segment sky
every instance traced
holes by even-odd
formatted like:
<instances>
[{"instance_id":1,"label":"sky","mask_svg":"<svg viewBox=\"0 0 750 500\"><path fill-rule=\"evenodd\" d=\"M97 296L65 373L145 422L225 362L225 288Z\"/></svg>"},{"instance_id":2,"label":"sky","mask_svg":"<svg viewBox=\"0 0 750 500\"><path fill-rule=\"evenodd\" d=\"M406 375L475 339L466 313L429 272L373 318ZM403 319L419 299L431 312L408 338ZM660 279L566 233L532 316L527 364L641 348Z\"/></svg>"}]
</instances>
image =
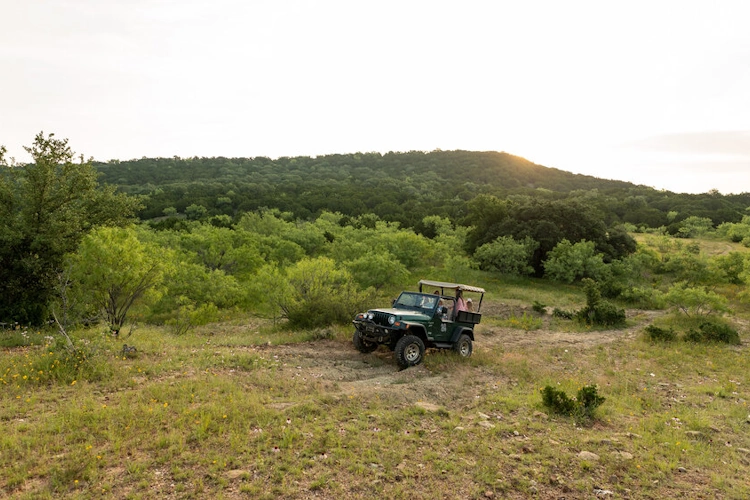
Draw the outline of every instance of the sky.
<instances>
[{"instance_id":1,"label":"sky","mask_svg":"<svg viewBox=\"0 0 750 500\"><path fill-rule=\"evenodd\" d=\"M459 1L385 0L0 0L0 141L19 162L29 160L23 149L41 131L67 139L75 152L100 160L180 156L271 157L364 152L455 150L504 151L548 167L678 192L701 193L716 189L725 194L750 192L750 4L745 0L590 0Z\"/></svg>"}]
</instances>

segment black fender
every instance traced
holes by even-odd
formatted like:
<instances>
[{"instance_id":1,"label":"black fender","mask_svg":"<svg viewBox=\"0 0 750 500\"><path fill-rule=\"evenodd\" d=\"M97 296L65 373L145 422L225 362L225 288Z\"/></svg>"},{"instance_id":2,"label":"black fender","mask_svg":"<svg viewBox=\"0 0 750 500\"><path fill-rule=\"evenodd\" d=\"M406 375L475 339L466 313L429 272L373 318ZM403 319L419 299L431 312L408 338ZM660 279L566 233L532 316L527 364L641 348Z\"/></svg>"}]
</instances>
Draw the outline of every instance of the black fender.
<instances>
[{"instance_id":1,"label":"black fender","mask_svg":"<svg viewBox=\"0 0 750 500\"><path fill-rule=\"evenodd\" d=\"M400 331L404 335L414 335L418 337L427 345L429 341L427 337L427 333L424 325L417 323L405 323L405 329Z\"/></svg>"},{"instance_id":2,"label":"black fender","mask_svg":"<svg viewBox=\"0 0 750 500\"><path fill-rule=\"evenodd\" d=\"M459 337L463 334L465 334L470 337L471 340L474 341L474 334L473 329L465 327L460 328L456 328L451 338L451 342L454 343L458 341Z\"/></svg>"}]
</instances>

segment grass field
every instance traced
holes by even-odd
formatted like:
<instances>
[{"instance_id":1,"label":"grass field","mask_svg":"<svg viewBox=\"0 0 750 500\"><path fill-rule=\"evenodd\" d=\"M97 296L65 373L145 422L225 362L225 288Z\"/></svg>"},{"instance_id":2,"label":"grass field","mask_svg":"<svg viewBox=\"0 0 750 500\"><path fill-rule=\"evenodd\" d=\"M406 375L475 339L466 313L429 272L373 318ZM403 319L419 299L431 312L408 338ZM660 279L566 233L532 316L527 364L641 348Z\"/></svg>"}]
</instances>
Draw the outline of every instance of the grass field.
<instances>
[{"instance_id":1,"label":"grass field","mask_svg":"<svg viewBox=\"0 0 750 500\"><path fill-rule=\"evenodd\" d=\"M349 328L287 333L253 317L212 325L179 337L154 328L138 328L129 339L115 340L96 329L78 333L81 359L65 359L61 350L41 345L4 348L0 360L0 493L11 498L567 498L750 498L750 423L747 331L740 327L743 345L650 344L640 333L660 313L631 311L627 328L609 331L574 329L542 317L540 328L525 330L490 317L478 330L473 357L463 360L450 353L429 351L424 364L400 372L388 349L365 355L352 348ZM591 422L550 414L542 404L539 389L549 384L572 395L584 384L596 384L606 400ZM524 297L489 300L488 312L523 303ZM138 348L135 353L122 352L123 341Z\"/></svg>"}]
</instances>

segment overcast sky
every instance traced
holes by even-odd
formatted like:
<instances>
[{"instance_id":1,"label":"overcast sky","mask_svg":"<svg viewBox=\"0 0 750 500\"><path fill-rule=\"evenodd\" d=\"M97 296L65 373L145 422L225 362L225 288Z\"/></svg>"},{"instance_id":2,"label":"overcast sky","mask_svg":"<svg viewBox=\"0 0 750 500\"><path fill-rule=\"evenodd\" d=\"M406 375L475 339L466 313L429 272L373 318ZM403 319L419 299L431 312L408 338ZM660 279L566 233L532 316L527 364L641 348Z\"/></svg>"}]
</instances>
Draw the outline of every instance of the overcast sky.
<instances>
[{"instance_id":1,"label":"overcast sky","mask_svg":"<svg viewBox=\"0 0 750 500\"><path fill-rule=\"evenodd\" d=\"M0 140L18 160L27 160L22 149L41 130L69 139L73 150L99 160L181 156L286 156L444 149L507 151L546 166L680 192L750 192L750 0L509 1L199 0L0 0Z\"/></svg>"}]
</instances>

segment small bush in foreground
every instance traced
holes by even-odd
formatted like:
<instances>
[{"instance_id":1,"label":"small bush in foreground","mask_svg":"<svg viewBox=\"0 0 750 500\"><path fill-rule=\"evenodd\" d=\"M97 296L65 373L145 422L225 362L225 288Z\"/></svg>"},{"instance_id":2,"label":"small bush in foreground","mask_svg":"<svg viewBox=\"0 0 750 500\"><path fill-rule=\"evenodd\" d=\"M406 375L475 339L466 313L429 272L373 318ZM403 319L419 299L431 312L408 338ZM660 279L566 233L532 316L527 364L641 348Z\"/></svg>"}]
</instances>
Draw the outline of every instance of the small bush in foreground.
<instances>
[{"instance_id":1,"label":"small bush in foreground","mask_svg":"<svg viewBox=\"0 0 750 500\"><path fill-rule=\"evenodd\" d=\"M556 307L553 311L552 315L556 318L566 319L571 320L575 317L575 313L571 311L561 309Z\"/></svg>"},{"instance_id":2,"label":"small bush in foreground","mask_svg":"<svg viewBox=\"0 0 750 500\"><path fill-rule=\"evenodd\" d=\"M576 420L591 419L597 407L601 405L606 399L598 394L598 390L596 385L588 385L579 389L575 398L569 398L566 393L547 384L541 391L543 405L552 412L563 415L574 416Z\"/></svg>"},{"instance_id":3,"label":"small bush in foreground","mask_svg":"<svg viewBox=\"0 0 750 500\"><path fill-rule=\"evenodd\" d=\"M650 325L645 328L645 333L648 339L653 342L671 342L677 340L677 336L672 328L666 329L658 327L654 325Z\"/></svg>"},{"instance_id":4,"label":"small bush in foreground","mask_svg":"<svg viewBox=\"0 0 750 500\"><path fill-rule=\"evenodd\" d=\"M546 314L546 305L536 300L532 303L532 308L534 311L543 315Z\"/></svg>"},{"instance_id":5,"label":"small bush in foreground","mask_svg":"<svg viewBox=\"0 0 750 500\"><path fill-rule=\"evenodd\" d=\"M726 344L738 345L741 343L738 332L728 325L715 322L702 322L697 330L690 328L684 338L685 341L701 343L707 342L728 343Z\"/></svg>"}]
</instances>

